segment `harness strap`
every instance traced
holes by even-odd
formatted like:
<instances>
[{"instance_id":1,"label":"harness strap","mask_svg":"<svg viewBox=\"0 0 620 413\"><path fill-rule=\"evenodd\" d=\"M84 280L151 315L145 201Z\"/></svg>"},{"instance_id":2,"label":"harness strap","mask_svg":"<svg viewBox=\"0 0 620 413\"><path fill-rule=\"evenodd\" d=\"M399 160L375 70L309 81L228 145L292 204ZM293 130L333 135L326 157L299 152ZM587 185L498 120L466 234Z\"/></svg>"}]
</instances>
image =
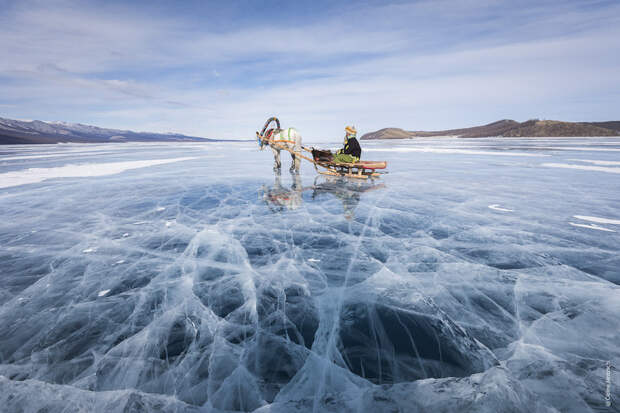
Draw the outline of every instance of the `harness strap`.
<instances>
[{"instance_id":1,"label":"harness strap","mask_svg":"<svg viewBox=\"0 0 620 413\"><path fill-rule=\"evenodd\" d=\"M271 139L273 140L269 140L275 143L294 143L296 142L291 140L287 140Z\"/></svg>"}]
</instances>

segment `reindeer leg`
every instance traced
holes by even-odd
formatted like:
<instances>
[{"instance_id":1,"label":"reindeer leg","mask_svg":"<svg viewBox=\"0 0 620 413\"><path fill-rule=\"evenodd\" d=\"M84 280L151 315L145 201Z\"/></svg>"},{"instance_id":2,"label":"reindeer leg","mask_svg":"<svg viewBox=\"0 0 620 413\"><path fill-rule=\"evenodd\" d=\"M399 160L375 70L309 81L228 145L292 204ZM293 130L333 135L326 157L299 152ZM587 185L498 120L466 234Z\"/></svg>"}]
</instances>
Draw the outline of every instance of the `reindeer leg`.
<instances>
[{"instance_id":1,"label":"reindeer leg","mask_svg":"<svg viewBox=\"0 0 620 413\"><path fill-rule=\"evenodd\" d=\"M279 172L281 168L280 151L279 149L272 148L272 149L274 156L274 171Z\"/></svg>"},{"instance_id":2,"label":"reindeer leg","mask_svg":"<svg viewBox=\"0 0 620 413\"><path fill-rule=\"evenodd\" d=\"M301 158L297 156L293 155L293 165L291 166L291 170L293 170L294 168L295 173L299 174L300 170L301 162ZM302 149L301 143L301 139L299 138L296 142L294 146L294 151L298 153L301 153Z\"/></svg>"}]
</instances>

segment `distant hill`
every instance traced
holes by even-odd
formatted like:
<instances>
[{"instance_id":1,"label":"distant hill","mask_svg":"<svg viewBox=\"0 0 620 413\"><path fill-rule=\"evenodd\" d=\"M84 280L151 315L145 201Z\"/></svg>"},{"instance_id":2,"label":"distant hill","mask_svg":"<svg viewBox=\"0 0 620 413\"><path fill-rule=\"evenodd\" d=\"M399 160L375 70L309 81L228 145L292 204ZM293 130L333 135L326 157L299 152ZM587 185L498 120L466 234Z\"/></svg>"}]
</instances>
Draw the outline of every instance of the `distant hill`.
<instances>
[{"instance_id":1,"label":"distant hill","mask_svg":"<svg viewBox=\"0 0 620 413\"><path fill-rule=\"evenodd\" d=\"M620 132L620 121L609 121L605 122L590 122L589 124L600 127L608 129L611 129Z\"/></svg>"},{"instance_id":2,"label":"distant hill","mask_svg":"<svg viewBox=\"0 0 620 413\"><path fill-rule=\"evenodd\" d=\"M598 136L620 136L620 121L598 122L567 122L548 120L541 120L533 119L521 123L513 120L502 120L485 125L467 128L438 131L407 131L397 128L386 128L363 135L361 139L365 140L380 139L402 139L424 137L450 136L464 138L495 137L499 136L510 137L575 137Z\"/></svg>"},{"instance_id":3,"label":"distant hill","mask_svg":"<svg viewBox=\"0 0 620 413\"><path fill-rule=\"evenodd\" d=\"M183 134L167 134L131 131L101 128L94 126L61 122L22 121L0 118L0 144L48 144L64 142L89 143L120 142L162 142L166 141L187 142L204 142L217 140L181 135Z\"/></svg>"}]
</instances>

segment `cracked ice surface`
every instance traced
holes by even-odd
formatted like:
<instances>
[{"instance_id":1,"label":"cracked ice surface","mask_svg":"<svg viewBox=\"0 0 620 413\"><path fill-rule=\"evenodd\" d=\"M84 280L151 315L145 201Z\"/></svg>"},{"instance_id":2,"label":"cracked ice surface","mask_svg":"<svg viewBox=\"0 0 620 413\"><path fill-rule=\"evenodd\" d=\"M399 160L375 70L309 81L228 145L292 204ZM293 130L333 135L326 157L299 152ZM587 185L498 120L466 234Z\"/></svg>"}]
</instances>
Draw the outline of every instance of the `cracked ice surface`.
<instances>
[{"instance_id":1,"label":"cracked ice surface","mask_svg":"<svg viewBox=\"0 0 620 413\"><path fill-rule=\"evenodd\" d=\"M288 175L289 157L284 155L282 177L272 174L270 151L260 152L250 143L2 146L0 153L0 352L0 411L164 411L355 412L378 411L584 412L604 409L606 362L612 362L611 411L618 411L620 350L620 181L620 142L595 139L440 139L363 143L365 159L387 159L390 173L377 182L346 182L320 177L306 164L299 178Z\"/></svg>"}]
</instances>

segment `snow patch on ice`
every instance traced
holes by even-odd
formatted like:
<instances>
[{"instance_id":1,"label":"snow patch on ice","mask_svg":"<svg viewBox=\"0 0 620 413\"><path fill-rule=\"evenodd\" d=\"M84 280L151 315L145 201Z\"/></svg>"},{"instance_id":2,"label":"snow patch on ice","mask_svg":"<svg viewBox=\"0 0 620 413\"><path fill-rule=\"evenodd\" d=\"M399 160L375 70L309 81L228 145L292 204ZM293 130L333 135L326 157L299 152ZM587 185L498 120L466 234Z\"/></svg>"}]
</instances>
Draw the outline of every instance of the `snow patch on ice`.
<instances>
[{"instance_id":1,"label":"snow patch on ice","mask_svg":"<svg viewBox=\"0 0 620 413\"><path fill-rule=\"evenodd\" d=\"M603 218L588 216L574 215L573 217L577 219L593 222L598 223L605 224L620 225L620 220L614 219Z\"/></svg>"},{"instance_id":2,"label":"snow patch on ice","mask_svg":"<svg viewBox=\"0 0 620 413\"><path fill-rule=\"evenodd\" d=\"M549 149L558 150L566 150L583 151L587 151L608 152L620 152L620 148L607 148L585 147L581 147L576 146L572 147L553 147Z\"/></svg>"},{"instance_id":3,"label":"snow patch on ice","mask_svg":"<svg viewBox=\"0 0 620 413\"><path fill-rule=\"evenodd\" d=\"M616 165L620 166L620 161L607 161L599 160L579 159L567 159L568 161L572 161L590 163L597 165L610 166L616 166Z\"/></svg>"},{"instance_id":4,"label":"snow patch on ice","mask_svg":"<svg viewBox=\"0 0 620 413\"><path fill-rule=\"evenodd\" d=\"M571 222L569 222L569 224L576 227L580 227L602 231L609 232L616 232L616 231L593 224L582 224Z\"/></svg>"},{"instance_id":5,"label":"snow patch on ice","mask_svg":"<svg viewBox=\"0 0 620 413\"><path fill-rule=\"evenodd\" d=\"M86 151L70 151L68 150L61 153L47 154L38 154L18 156L4 157L0 157L0 161L19 160L43 159L50 158L65 157L74 156L78 154L90 156L94 156L105 155L110 154L115 152L111 151L102 151L98 150Z\"/></svg>"},{"instance_id":6,"label":"snow patch on ice","mask_svg":"<svg viewBox=\"0 0 620 413\"><path fill-rule=\"evenodd\" d=\"M68 153L66 154L59 154L37 155L20 156L10 157L2 157L1 156L0 161L17 160L37 159L44 158L49 158L66 156L73 155Z\"/></svg>"},{"instance_id":7,"label":"snow patch on ice","mask_svg":"<svg viewBox=\"0 0 620 413\"><path fill-rule=\"evenodd\" d=\"M552 155L536 153L531 153L507 151L485 151L464 149L420 147L401 147L397 148L371 148L365 149L365 152L418 152L444 154L461 154L480 155L503 156L539 157L548 157Z\"/></svg>"},{"instance_id":8,"label":"snow patch on ice","mask_svg":"<svg viewBox=\"0 0 620 413\"><path fill-rule=\"evenodd\" d=\"M610 173L620 173L620 167L618 168L598 166L581 165L558 163L544 163L540 166L546 167L557 168L571 169L582 170L603 172Z\"/></svg>"},{"instance_id":9,"label":"snow patch on ice","mask_svg":"<svg viewBox=\"0 0 620 413\"><path fill-rule=\"evenodd\" d=\"M128 170L142 168L195 159L195 157L177 158L153 160L133 161L106 163L72 164L59 167L47 168L31 168L24 170L7 172L0 175L0 188L4 188L41 182L45 180L57 178L80 177L93 177L117 174Z\"/></svg>"},{"instance_id":10,"label":"snow patch on ice","mask_svg":"<svg viewBox=\"0 0 620 413\"><path fill-rule=\"evenodd\" d=\"M514 210L500 207L499 204L492 204L487 207L493 210L505 212L514 212Z\"/></svg>"}]
</instances>

